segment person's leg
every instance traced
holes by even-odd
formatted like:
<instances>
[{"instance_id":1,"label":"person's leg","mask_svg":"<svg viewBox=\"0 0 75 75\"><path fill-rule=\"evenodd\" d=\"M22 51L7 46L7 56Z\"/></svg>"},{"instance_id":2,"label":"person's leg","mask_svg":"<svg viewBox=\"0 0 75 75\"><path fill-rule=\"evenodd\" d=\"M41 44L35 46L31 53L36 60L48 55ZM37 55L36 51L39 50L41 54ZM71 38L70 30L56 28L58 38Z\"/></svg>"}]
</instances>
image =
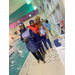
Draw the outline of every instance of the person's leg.
<instances>
[{"instance_id":1,"label":"person's leg","mask_svg":"<svg viewBox=\"0 0 75 75\"><path fill-rule=\"evenodd\" d=\"M43 47L42 42L39 43L39 44L44 53L46 54L46 53Z\"/></svg>"},{"instance_id":2,"label":"person's leg","mask_svg":"<svg viewBox=\"0 0 75 75\"><path fill-rule=\"evenodd\" d=\"M51 43L49 39L46 39L46 41L47 41L51 49L52 51L53 49ZM46 36L44 37L46 38Z\"/></svg>"},{"instance_id":3,"label":"person's leg","mask_svg":"<svg viewBox=\"0 0 75 75\"><path fill-rule=\"evenodd\" d=\"M32 53L34 57L38 60L38 64L39 62L39 57L35 54L37 53Z\"/></svg>"},{"instance_id":4,"label":"person's leg","mask_svg":"<svg viewBox=\"0 0 75 75\"><path fill-rule=\"evenodd\" d=\"M49 30L49 31L51 35L52 37L53 35L53 33L52 35L51 30Z\"/></svg>"},{"instance_id":5,"label":"person's leg","mask_svg":"<svg viewBox=\"0 0 75 75\"><path fill-rule=\"evenodd\" d=\"M42 56L41 55L39 51L38 50L37 54L40 60L44 62L42 63L46 63Z\"/></svg>"},{"instance_id":6,"label":"person's leg","mask_svg":"<svg viewBox=\"0 0 75 75\"><path fill-rule=\"evenodd\" d=\"M46 46L47 51L48 49L46 42L46 39L44 35L42 38L42 42L43 41L45 48Z\"/></svg>"},{"instance_id":7,"label":"person's leg","mask_svg":"<svg viewBox=\"0 0 75 75\"><path fill-rule=\"evenodd\" d=\"M43 53L39 43L38 42L37 46L41 53L42 54Z\"/></svg>"}]
</instances>

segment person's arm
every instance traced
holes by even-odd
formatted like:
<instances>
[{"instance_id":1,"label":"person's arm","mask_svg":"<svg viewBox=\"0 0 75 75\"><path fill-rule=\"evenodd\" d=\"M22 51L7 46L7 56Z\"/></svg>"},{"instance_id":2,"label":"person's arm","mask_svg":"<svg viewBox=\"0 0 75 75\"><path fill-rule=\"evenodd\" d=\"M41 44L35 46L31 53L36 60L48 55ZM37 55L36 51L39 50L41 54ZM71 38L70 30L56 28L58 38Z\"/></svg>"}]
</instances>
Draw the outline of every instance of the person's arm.
<instances>
[{"instance_id":1,"label":"person's arm","mask_svg":"<svg viewBox=\"0 0 75 75\"><path fill-rule=\"evenodd\" d=\"M52 35L51 30L49 30L50 33L53 38L53 33Z\"/></svg>"},{"instance_id":2,"label":"person's arm","mask_svg":"<svg viewBox=\"0 0 75 75\"><path fill-rule=\"evenodd\" d=\"M31 35L32 36L30 36L26 38L24 38L24 42L26 43L28 41L32 39L34 39L35 35L30 28L29 31Z\"/></svg>"},{"instance_id":3,"label":"person's arm","mask_svg":"<svg viewBox=\"0 0 75 75\"><path fill-rule=\"evenodd\" d=\"M21 40L24 44L24 41L22 37L22 34L20 34L21 38Z\"/></svg>"},{"instance_id":4,"label":"person's arm","mask_svg":"<svg viewBox=\"0 0 75 75\"><path fill-rule=\"evenodd\" d=\"M43 23L44 28L46 32L46 38L49 39L48 32L48 30L45 23Z\"/></svg>"},{"instance_id":5,"label":"person's arm","mask_svg":"<svg viewBox=\"0 0 75 75\"><path fill-rule=\"evenodd\" d=\"M26 25L25 29L27 30L28 28Z\"/></svg>"},{"instance_id":6,"label":"person's arm","mask_svg":"<svg viewBox=\"0 0 75 75\"><path fill-rule=\"evenodd\" d=\"M32 27L30 27L30 25L26 27L30 28L33 32L34 33L36 33L36 28Z\"/></svg>"},{"instance_id":7,"label":"person's arm","mask_svg":"<svg viewBox=\"0 0 75 75\"><path fill-rule=\"evenodd\" d=\"M46 32L46 38L49 39L48 32L48 31L47 27L44 27Z\"/></svg>"},{"instance_id":8,"label":"person's arm","mask_svg":"<svg viewBox=\"0 0 75 75\"><path fill-rule=\"evenodd\" d=\"M31 36L27 38L27 41L33 39L34 39L35 35L30 28L29 31L31 35Z\"/></svg>"},{"instance_id":9,"label":"person's arm","mask_svg":"<svg viewBox=\"0 0 75 75\"><path fill-rule=\"evenodd\" d=\"M52 35L51 30L49 30L50 33L53 38L53 33ZM51 24L49 22L50 27L51 29Z\"/></svg>"},{"instance_id":10,"label":"person's arm","mask_svg":"<svg viewBox=\"0 0 75 75\"><path fill-rule=\"evenodd\" d=\"M42 35L39 31L39 34L42 38L43 35L43 33Z\"/></svg>"}]
</instances>

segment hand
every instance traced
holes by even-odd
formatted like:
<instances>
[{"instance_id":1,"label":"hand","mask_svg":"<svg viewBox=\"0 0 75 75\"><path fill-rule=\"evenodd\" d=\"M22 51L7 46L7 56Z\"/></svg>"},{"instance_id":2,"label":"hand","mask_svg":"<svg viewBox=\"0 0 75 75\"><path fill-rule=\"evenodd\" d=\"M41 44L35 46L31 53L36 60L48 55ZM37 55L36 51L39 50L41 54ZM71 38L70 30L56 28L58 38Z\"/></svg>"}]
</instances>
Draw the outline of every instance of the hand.
<instances>
[{"instance_id":1,"label":"hand","mask_svg":"<svg viewBox=\"0 0 75 75\"><path fill-rule=\"evenodd\" d=\"M43 25L43 24L40 20L40 24Z\"/></svg>"},{"instance_id":2,"label":"hand","mask_svg":"<svg viewBox=\"0 0 75 75\"><path fill-rule=\"evenodd\" d=\"M35 30L35 34L37 31L38 30Z\"/></svg>"},{"instance_id":3,"label":"hand","mask_svg":"<svg viewBox=\"0 0 75 75\"><path fill-rule=\"evenodd\" d=\"M43 36L40 32L40 36L42 37Z\"/></svg>"},{"instance_id":4,"label":"hand","mask_svg":"<svg viewBox=\"0 0 75 75\"><path fill-rule=\"evenodd\" d=\"M27 42L27 38L24 38L24 42L26 43Z\"/></svg>"},{"instance_id":5,"label":"hand","mask_svg":"<svg viewBox=\"0 0 75 75\"><path fill-rule=\"evenodd\" d=\"M47 34L46 39L49 39L48 35Z\"/></svg>"}]
</instances>

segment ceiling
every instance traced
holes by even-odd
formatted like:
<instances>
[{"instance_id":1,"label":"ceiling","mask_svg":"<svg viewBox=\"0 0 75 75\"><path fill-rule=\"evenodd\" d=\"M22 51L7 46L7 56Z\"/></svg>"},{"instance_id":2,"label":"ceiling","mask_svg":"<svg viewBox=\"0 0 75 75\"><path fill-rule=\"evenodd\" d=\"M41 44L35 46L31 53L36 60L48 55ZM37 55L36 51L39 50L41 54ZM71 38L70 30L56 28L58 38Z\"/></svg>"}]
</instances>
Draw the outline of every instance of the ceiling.
<instances>
[{"instance_id":1,"label":"ceiling","mask_svg":"<svg viewBox=\"0 0 75 75\"><path fill-rule=\"evenodd\" d=\"M31 3L29 4L25 4L13 13L9 16L9 25L21 18L33 11L34 9Z\"/></svg>"},{"instance_id":2,"label":"ceiling","mask_svg":"<svg viewBox=\"0 0 75 75\"><path fill-rule=\"evenodd\" d=\"M9 15L10 15L20 8L21 7L26 3L26 0L9 0ZM38 8L40 12L40 7L39 9L40 5L43 9L42 3L43 5L43 0L31 0L31 2L32 6L36 5Z\"/></svg>"},{"instance_id":3,"label":"ceiling","mask_svg":"<svg viewBox=\"0 0 75 75\"><path fill-rule=\"evenodd\" d=\"M25 0L9 0L9 15L10 15L16 11L18 9L25 4Z\"/></svg>"},{"instance_id":4,"label":"ceiling","mask_svg":"<svg viewBox=\"0 0 75 75\"><path fill-rule=\"evenodd\" d=\"M36 6L38 9L39 13L44 10L43 1L44 0L31 0L31 3L29 4L26 3L26 0L9 0L9 26L11 24L17 20L21 18L29 13L35 9L32 7ZM28 0L28 1L29 1L30 0Z\"/></svg>"}]
</instances>

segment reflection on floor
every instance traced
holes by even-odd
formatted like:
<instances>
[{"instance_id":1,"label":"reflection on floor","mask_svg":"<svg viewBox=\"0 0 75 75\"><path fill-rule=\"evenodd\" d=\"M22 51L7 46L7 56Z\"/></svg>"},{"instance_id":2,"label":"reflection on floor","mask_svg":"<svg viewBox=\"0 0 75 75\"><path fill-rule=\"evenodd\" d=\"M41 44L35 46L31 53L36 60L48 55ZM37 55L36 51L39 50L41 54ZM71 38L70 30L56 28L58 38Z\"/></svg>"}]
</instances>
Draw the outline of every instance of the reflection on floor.
<instances>
[{"instance_id":1,"label":"reflection on floor","mask_svg":"<svg viewBox=\"0 0 75 75\"><path fill-rule=\"evenodd\" d=\"M51 42L54 49L54 51L49 50L51 51L45 55L45 58L46 64L45 64L40 61L40 63L37 63L37 61L34 57L33 59L29 69L27 73L27 75L65 75L65 68L61 62L61 61L56 50L55 51L53 40L57 38L56 37L59 35L52 29L52 33L54 36L54 38L52 38L52 37L49 33L49 37ZM19 75L25 75L24 72Z\"/></svg>"},{"instance_id":2,"label":"reflection on floor","mask_svg":"<svg viewBox=\"0 0 75 75\"><path fill-rule=\"evenodd\" d=\"M10 45L19 38L21 37L19 36L14 39L10 41L9 39L9 45Z\"/></svg>"}]
</instances>

